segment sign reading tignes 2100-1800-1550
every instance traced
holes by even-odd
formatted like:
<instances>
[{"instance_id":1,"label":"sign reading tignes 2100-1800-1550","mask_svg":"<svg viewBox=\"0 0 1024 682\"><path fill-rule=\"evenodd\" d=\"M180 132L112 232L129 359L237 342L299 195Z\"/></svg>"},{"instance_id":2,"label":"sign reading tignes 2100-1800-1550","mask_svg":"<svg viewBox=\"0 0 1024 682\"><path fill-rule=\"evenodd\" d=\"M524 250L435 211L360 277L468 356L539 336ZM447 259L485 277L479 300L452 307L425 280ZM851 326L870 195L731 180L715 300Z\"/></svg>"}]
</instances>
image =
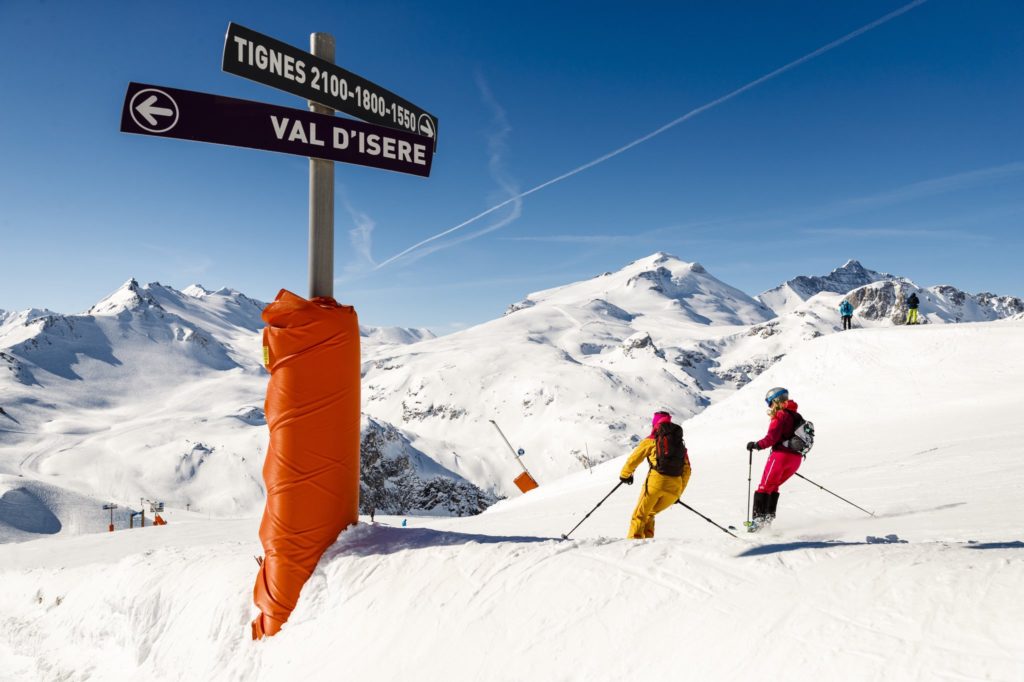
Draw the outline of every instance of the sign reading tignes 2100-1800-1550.
<instances>
[{"instance_id":1,"label":"sign reading tignes 2100-1800-1550","mask_svg":"<svg viewBox=\"0 0 1024 682\"><path fill-rule=\"evenodd\" d=\"M432 138L436 150L438 119L424 110L393 93L328 61L253 30L231 23L226 34L222 65L223 70L290 93L363 120Z\"/></svg>"},{"instance_id":2,"label":"sign reading tignes 2100-1800-1550","mask_svg":"<svg viewBox=\"0 0 1024 682\"><path fill-rule=\"evenodd\" d=\"M246 100L160 86L129 83L123 105L120 130L124 132L221 144L286 153L379 168L426 177L430 174L433 150L430 140L420 135L360 121Z\"/></svg>"}]
</instances>

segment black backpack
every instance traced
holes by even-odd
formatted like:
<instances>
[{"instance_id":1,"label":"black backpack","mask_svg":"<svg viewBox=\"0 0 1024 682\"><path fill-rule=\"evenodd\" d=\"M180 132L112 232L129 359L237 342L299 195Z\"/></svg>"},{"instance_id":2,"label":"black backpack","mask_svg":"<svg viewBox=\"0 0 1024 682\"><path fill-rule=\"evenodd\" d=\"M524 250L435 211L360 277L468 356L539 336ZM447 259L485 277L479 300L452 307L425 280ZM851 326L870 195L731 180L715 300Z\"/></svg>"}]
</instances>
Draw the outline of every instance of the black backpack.
<instances>
[{"instance_id":1,"label":"black backpack","mask_svg":"<svg viewBox=\"0 0 1024 682\"><path fill-rule=\"evenodd\" d=\"M657 428L654 435L656 447L656 459L652 466L654 470L663 475L670 476L681 476L687 460L687 452L683 437L683 430L679 425L669 422L662 422Z\"/></svg>"}]
</instances>

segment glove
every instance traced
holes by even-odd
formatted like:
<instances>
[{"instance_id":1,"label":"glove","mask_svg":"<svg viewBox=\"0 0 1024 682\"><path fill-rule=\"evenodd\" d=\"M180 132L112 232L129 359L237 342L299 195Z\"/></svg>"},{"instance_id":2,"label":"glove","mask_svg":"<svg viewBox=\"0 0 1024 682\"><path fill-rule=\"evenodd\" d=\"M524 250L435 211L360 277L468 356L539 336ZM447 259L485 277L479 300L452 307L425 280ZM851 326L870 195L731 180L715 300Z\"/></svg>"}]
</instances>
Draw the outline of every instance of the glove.
<instances>
[{"instance_id":1,"label":"glove","mask_svg":"<svg viewBox=\"0 0 1024 682\"><path fill-rule=\"evenodd\" d=\"M747 443L746 448L748 451L759 450L760 448L758 447L756 442L752 441Z\"/></svg>"},{"instance_id":2,"label":"glove","mask_svg":"<svg viewBox=\"0 0 1024 682\"><path fill-rule=\"evenodd\" d=\"M621 477L619 478L620 482L628 485L632 485L634 482L634 477L631 473L631 475L627 477Z\"/></svg>"}]
</instances>

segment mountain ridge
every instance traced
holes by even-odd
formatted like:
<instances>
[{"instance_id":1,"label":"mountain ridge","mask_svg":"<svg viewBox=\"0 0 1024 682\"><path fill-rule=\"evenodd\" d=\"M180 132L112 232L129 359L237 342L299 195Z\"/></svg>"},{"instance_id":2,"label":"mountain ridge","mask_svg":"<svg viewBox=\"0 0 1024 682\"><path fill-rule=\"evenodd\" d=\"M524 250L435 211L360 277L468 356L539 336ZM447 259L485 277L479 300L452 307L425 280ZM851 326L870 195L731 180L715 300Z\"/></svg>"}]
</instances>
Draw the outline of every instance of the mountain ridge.
<instances>
[{"instance_id":1,"label":"mountain ridge","mask_svg":"<svg viewBox=\"0 0 1024 682\"><path fill-rule=\"evenodd\" d=\"M778 314L789 312L818 293L827 292L845 294L855 289L878 281L898 279L903 279L896 276L867 269L857 259L849 259L841 266L832 270L828 275L820 276L799 275L755 297Z\"/></svg>"},{"instance_id":2,"label":"mountain ridge","mask_svg":"<svg viewBox=\"0 0 1024 682\"><path fill-rule=\"evenodd\" d=\"M855 302L854 327L886 327L902 322L905 293L915 289L922 298L922 321L932 324L1001 319L1024 315L1024 304L1017 297L967 294L946 284L923 289L901 277L877 280L846 293L818 292L781 315L712 275L702 266L659 251L613 272L528 294L525 305L474 327L440 337L424 329L361 327L364 414L384 431L393 428L407 446L481 492L465 488L463 502L443 503L450 512L472 508L472 501L519 494L511 482L521 471L488 422L493 419L526 454L523 461L542 484L618 456L644 437L652 409L669 409L682 422L755 380L794 349L838 331L837 304L845 295ZM74 484L78 493L128 494L129 488L226 513L255 509L262 499L259 468L267 437L261 410L267 377L259 355L262 303L228 287L212 291L195 283L182 292L155 282L141 286L133 277L82 315L33 310L0 315L0 377L0 448L0 474L26 473L52 484L71 482L54 477L94 457L106 458L119 476L85 476ZM230 472L229 495L212 483ZM870 272L854 260L842 267Z\"/></svg>"}]
</instances>

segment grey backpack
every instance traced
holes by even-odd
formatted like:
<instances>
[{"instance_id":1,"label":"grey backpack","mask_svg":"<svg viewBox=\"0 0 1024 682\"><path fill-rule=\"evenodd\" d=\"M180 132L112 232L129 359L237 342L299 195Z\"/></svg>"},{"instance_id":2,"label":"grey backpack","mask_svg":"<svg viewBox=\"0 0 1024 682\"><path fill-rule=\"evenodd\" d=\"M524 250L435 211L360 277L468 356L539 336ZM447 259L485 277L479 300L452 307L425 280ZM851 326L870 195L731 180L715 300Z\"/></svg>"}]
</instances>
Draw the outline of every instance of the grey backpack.
<instances>
[{"instance_id":1,"label":"grey backpack","mask_svg":"<svg viewBox=\"0 0 1024 682\"><path fill-rule=\"evenodd\" d=\"M797 423L793 436L780 443L785 447L798 453L806 457L813 446L814 441L815 431L813 423L804 419L799 413L794 413Z\"/></svg>"}]
</instances>

